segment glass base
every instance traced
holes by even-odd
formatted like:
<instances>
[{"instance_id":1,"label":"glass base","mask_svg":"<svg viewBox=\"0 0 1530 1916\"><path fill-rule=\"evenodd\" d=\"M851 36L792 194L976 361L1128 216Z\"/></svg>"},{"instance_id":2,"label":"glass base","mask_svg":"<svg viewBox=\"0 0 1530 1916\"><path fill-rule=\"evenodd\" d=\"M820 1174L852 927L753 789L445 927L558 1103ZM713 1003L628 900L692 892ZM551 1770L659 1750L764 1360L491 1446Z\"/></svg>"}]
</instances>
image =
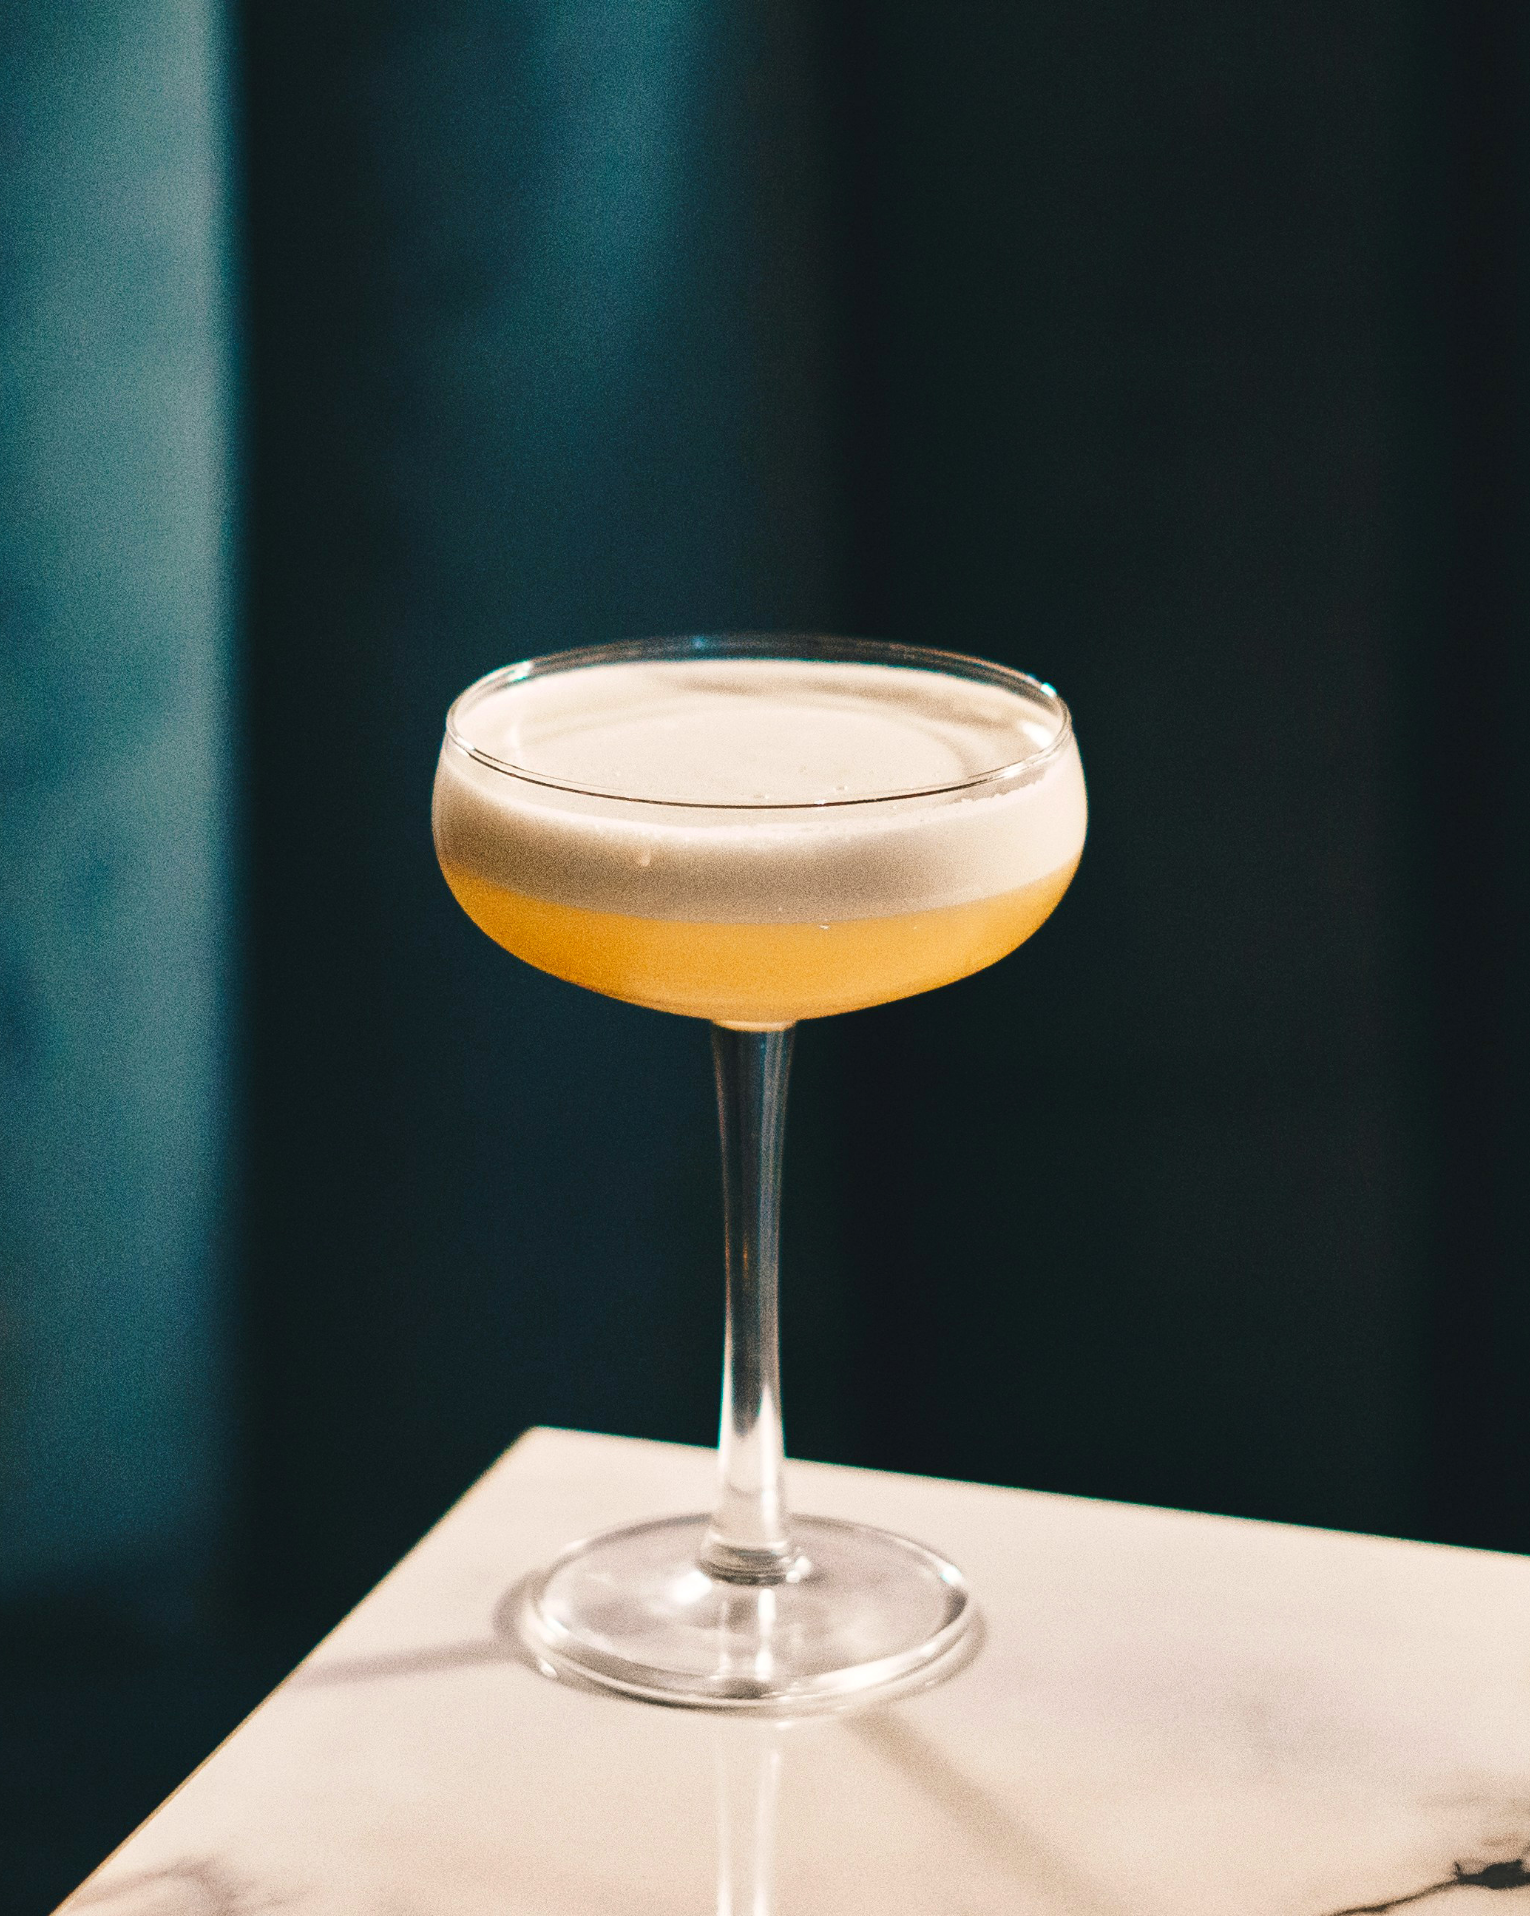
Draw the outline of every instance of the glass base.
<instances>
[{"instance_id":1,"label":"glass base","mask_svg":"<svg viewBox=\"0 0 1530 1916\"><path fill-rule=\"evenodd\" d=\"M529 1646L558 1673L571 1672L595 1685L649 1700L707 1708L775 1711L855 1700L902 1682L951 1653L975 1617L963 1577L951 1564L918 1544L873 1527L823 1518L797 1518L791 1528L797 1555L780 1582L766 1584L726 1581L699 1567L709 1528L708 1518L693 1516L652 1521L604 1533L570 1548L529 1585L520 1625Z\"/></svg>"}]
</instances>

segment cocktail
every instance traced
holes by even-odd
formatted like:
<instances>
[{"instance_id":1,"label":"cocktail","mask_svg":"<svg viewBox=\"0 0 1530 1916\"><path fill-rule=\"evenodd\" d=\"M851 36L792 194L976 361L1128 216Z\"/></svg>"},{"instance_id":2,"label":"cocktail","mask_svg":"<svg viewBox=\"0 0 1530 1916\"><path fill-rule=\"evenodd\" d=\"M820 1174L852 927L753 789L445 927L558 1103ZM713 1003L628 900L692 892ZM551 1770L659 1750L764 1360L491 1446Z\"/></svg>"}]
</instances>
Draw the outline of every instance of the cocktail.
<instances>
[{"instance_id":1,"label":"cocktail","mask_svg":"<svg viewBox=\"0 0 1530 1916\"><path fill-rule=\"evenodd\" d=\"M450 708L432 808L438 857L451 890L478 926L538 968L617 999L711 1021L724 1170L726 1305L718 1501L710 1516L660 1517L575 1544L529 1586L523 1628L542 1657L597 1684L656 1700L726 1708L791 1709L859 1695L905 1680L954 1651L974 1616L961 1573L931 1549L873 1527L786 1512L777 1331L778 1225L787 1074L794 1023L905 997L966 976L1004 957L1037 929L1064 893L1083 849L1087 799L1067 708L1048 686L996 664L922 648L841 640L742 636L616 644L529 660L478 680Z\"/></svg>"}]
</instances>

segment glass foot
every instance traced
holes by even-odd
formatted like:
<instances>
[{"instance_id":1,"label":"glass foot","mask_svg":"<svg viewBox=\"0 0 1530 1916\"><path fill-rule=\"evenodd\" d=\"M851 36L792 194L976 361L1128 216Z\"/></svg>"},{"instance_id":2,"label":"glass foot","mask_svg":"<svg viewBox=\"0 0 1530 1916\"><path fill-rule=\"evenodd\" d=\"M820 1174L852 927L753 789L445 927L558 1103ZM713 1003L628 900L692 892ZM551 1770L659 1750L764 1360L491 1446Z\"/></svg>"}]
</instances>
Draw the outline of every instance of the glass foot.
<instances>
[{"instance_id":1,"label":"glass foot","mask_svg":"<svg viewBox=\"0 0 1530 1916\"><path fill-rule=\"evenodd\" d=\"M520 1628L538 1656L599 1686L655 1701L721 1709L776 1709L855 1700L908 1678L953 1650L974 1619L965 1582L954 1566L922 1546L877 1528L825 1518L796 1518L791 1528L797 1555L780 1583L728 1582L699 1567L709 1520L696 1516L651 1521L601 1534L569 1549L529 1586Z\"/></svg>"}]
</instances>

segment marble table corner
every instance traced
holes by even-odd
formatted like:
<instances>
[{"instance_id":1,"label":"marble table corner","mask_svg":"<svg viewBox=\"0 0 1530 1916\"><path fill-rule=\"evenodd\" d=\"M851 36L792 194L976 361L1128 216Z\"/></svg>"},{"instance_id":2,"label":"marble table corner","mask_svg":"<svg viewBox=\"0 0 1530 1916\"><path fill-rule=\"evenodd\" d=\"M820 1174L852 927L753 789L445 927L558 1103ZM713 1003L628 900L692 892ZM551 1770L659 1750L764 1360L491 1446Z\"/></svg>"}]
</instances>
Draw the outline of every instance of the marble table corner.
<instances>
[{"instance_id":1,"label":"marble table corner","mask_svg":"<svg viewBox=\"0 0 1530 1916\"><path fill-rule=\"evenodd\" d=\"M568 1687L537 1670L513 1631L515 1586L571 1539L622 1520L707 1505L714 1469L709 1452L571 1432L530 1431L149 1821L62 1906L77 1916L515 1916L903 1916L1350 1916L1405 1908L1439 1916L1530 1907L1530 1560L804 1463L789 1466L796 1507L881 1523L939 1547L966 1570L984 1615L979 1653L934 1689L843 1714L771 1723L656 1707Z\"/></svg>"}]
</instances>

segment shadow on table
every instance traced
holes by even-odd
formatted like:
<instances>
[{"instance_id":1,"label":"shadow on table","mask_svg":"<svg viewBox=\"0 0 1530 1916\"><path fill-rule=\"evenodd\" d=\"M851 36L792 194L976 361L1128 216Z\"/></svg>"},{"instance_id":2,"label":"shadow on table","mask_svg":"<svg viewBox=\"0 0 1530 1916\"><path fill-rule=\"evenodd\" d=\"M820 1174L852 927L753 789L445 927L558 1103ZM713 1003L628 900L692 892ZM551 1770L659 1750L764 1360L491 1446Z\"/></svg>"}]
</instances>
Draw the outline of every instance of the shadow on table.
<instances>
[{"instance_id":1,"label":"shadow on table","mask_svg":"<svg viewBox=\"0 0 1530 1916\"><path fill-rule=\"evenodd\" d=\"M527 1641L521 1622L537 1572L511 1586L494 1611L491 1637L352 1658L326 1658L322 1646L289 1680L294 1687L318 1687L431 1674L480 1665L518 1664L565 1688L624 1702L639 1700L620 1696L554 1663ZM980 1610L962 1640L934 1664L900 1684L858 1702L833 1701L790 1707L759 1706L748 1714L782 1722L823 1715L857 1715L943 1685L965 1671L982 1652L987 1630ZM659 1702L656 1707L687 1708L692 1706Z\"/></svg>"},{"instance_id":2,"label":"shadow on table","mask_svg":"<svg viewBox=\"0 0 1530 1916\"><path fill-rule=\"evenodd\" d=\"M571 1688L595 1689L558 1670L534 1652L521 1635L518 1621L533 1579L530 1575L511 1587L495 1610L491 1636L459 1642L347 1658L326 1656L323 1645L290 1678L291 1687L314 1688L435 1674L466 1667L517 1664Z\"/></svg>"}]
</instances>

